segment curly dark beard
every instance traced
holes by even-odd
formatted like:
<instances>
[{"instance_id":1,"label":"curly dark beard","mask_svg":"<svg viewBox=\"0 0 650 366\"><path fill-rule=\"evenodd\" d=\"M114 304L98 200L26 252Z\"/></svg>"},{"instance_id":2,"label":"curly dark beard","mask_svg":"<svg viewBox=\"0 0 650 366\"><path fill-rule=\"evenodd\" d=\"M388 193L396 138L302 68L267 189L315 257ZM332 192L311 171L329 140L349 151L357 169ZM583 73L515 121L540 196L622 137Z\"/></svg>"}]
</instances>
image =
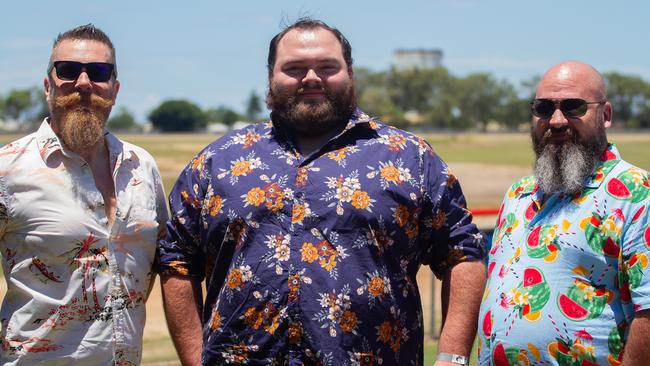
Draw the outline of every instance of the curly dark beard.
<instances>
[{"instance_id":1,"label":"curly dark beard","mask_svg":"<svg viewBox=\"0 0 650 366\"><path fill-rule=\"evenodd\" d=\"M276 85L272 82L267 95L267 105L272 111L272 118L294 131L297 135L308 137L315 137L323 135L337 128L345 126L356 107L356 93L352 83L344 91L335 93L325 88L326 98L323 102L313 103L298 100L298 93L281 92Z\"/></svg>"},{"instance_id":2,"label":"curly dark beard","mask_svg":"<svg viewBox=\"0 0 650 366\"><path fill-rule=\"evenodd\" d=\"M543 192L551 194L556 193L565 193L569 195L575 195L583 190L586 179L591 176L600 157L607 147L607 141L604 124L598 123L598 128L594 137L582 139L571 129L567 128L570 139L565 143L558 145L549 141L552 132L550 128L541 137L531 132L536 159L534 169L534 174Z\"/></svg>"},{"instance_id":3,"label":"curly dark beard","mask_svg":"<svg viewBox=\"0 0 650 366\"><path fill-rule=\"evenodd\" d=\"M87 150L93 147L100 141L104 134L104 127L112 107L112 102L110 99L101 97L94 94L84 94L77 92L54 98L51 108L51 114L52 118L58 125L58 136L69 149L76 152Z\"/></svg>"}]
</instances>

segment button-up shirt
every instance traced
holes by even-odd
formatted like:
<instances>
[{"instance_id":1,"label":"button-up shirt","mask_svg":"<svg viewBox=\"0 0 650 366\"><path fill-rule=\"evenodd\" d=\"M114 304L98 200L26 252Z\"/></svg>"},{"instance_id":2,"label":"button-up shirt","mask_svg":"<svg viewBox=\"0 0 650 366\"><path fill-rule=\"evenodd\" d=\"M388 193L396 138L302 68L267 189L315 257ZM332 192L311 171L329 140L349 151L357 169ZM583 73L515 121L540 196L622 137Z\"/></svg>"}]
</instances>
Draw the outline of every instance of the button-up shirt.
<instances>
[{"instance_id":1,"label":"button-up shirt","mask_svg":"<svg viewBox=\"0 0 650 366\"><path fill-rule=\"evenodd\" d=\"M458 182L424 140L370 118L357 110L343 131L310 156L300 156L291 139L275 122L262 123L230 133L210 145L196 156L182 173L170 196L172 218L168 226L168 237L161 245L161 270L167 274L209 278L203 320L204 349L202 359L204 364L245 363L255 365L282 364L363 365L367 364L400 365L422 364L423 350L422 314L416 274L421 264L429 264L438 276L458 262L484 258L484 240L473 223Z\"/></svg>"},{"instance_id":2,"label":"button-up shirt","mask_svg":"<svg viewBox=\"0 0 650 366\"><path fill-rule=\"evenodd\" d=\"M508 365L519 364L570 365L617 365L621 359L630 323L638 311L650 308L650 287L648 262L650 258L650 216L648 212L650 201L650 181L648 173L622 160L615 146L610 144L580 194L569 196L559 194L547 195L539 188L534 177L525 177L513 185L506 194L493 239L494 244L489 253L488 281L479 319L480 364Z\"/></svg>"},{"instance_id":3,"label":"button-up shirt","mask_svg":"<svg viewBox=\"0 0 650 366\"><path fill-rule=\"evenodd\" d=\"M156 238L164 233L165 223L168 218L161 179L154 161L148 153L107 133L104 137L108 148L112 176L114 180L117 206L114 224L109 228L102 194L96 187L92 172L83 158L62 146L46 119L36 132L0 148L0 247L8 289L0 313L1 333L0 364L104 365L139 364L145 318L145 304L155 273L152 269L156 250Z\"/></svg>"}]
</instances>

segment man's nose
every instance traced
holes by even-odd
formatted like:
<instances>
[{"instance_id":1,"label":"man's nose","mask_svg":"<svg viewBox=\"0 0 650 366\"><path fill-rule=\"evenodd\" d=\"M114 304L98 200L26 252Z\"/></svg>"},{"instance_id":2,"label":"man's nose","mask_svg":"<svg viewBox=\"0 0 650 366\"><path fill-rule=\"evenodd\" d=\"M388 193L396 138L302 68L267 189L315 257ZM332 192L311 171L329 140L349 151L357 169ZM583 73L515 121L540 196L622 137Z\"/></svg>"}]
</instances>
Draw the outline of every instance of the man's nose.
<instances>
[{"instance_id":1,"label":"man's nose","mask_svg":"<svg viewBox=\"0 0 650 366\"><path fill-rule=\"evenodd\" d=\"M87 91L91 90L92 88L92 83L86 71L84 70L83 70L78 77L75 84L75 88L80 90Z\"/></svg>"},{"instance_id":2,"label":"man's nose","mask_svg":"<svg viewBox=\"0 0 650 366\"><path fill-rule=\"evenodd\" d=\"M567 119L564 115L560 108L556 108L550 118L549 123L552 127L556 128L560 128L565 126L569 123Z\"/></svg>"},{"instance_id":3,"label":"man's nose","mask_svg":"<svg viewBox=\"0 0 650 366\"><path fill-rule=\"evenodd\" d=\"M321 79L315 71L316 70L309 68L302 81L302 83L307 85L317 83L321 83Z\"/></svg>"}]
</instances>

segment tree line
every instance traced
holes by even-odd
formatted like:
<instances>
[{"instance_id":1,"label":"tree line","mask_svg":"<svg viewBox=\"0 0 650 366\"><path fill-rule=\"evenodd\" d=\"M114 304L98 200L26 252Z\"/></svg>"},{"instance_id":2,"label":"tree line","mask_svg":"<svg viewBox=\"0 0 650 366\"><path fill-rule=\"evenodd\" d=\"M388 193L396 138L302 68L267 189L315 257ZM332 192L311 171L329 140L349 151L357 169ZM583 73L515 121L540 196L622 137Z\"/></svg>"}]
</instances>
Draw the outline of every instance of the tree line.
<instances>
[{"instance_id":1,"label":"tree line","mask_svg":"<svg viewBox=\"0 0 650 366\"><path fill-rule=\"evenodd\" d=\"M492 125L507 129L517 129L530 121L529 102L533 97L539 77L535 77L515 85L506 80L500 80L488 73L475 73L462 77L452 75L444 66L432 69L422 69L373 71L366 68L355 68L356 91L360 107L371 116L379 116L387 123L405 128L462 130L467 129L484 130ZM203 109L191 101L184 99L163 101L146 116L156 130L166 132L200 131L205 129L208 123L220 123L231 125L238 121L258 121L265 118L262 98L253 91L249 95L243 113L227 106ZM624 128L650 128L650 83L638 76L614 72L604 73L609 98L614 110L614 126ZM32 129L49 113L42 89L38 87L11 90L0 97L0 120L17 122L26 130ZM140 129L141 125L127 108L121 107L114 111L108 122L108 129L123 131L134 131Z\"/></svg>"}]
</instances>

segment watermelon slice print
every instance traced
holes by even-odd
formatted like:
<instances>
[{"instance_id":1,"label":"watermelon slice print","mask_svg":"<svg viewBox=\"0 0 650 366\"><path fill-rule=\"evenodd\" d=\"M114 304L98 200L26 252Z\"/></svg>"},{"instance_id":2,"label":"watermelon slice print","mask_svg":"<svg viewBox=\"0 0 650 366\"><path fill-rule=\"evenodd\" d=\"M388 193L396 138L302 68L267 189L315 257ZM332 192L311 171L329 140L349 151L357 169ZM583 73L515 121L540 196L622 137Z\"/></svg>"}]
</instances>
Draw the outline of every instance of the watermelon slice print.
<instances>
[{"instance_id":1,"label":"watermelon slice print","mask_svg":"<svg viewBox=\"0 0 650 366\"><path fill-rule=\"evenodd\" d=\"M586 319L589 315L589 311L583 307L578 304L567 296L563 294L561 294L558 299L558 305L563 314L568 318L575 321L581 321Z\"/></svg>"},{"instance_id":2,"label":"watermelon slice print","mask_svg":"<svg viewBox=\"0 0 650 366\"><path fill-rule=\"evenodd\" d=\"M607 192L614 197L621 200L624 200L630 197L631 195L630 191L622 181L617 178L612 178L607 184Z\"/></svg>"}]
</instances>

